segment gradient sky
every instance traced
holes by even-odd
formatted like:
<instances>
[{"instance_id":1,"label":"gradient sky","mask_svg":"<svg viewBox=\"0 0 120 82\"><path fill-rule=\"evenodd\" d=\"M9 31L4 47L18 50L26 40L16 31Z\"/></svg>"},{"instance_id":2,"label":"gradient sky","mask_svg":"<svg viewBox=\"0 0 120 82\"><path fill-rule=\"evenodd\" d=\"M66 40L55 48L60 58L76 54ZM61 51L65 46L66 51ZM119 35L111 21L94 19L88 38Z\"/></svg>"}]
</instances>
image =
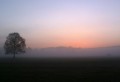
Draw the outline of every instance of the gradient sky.
<instances>
[{"instance_id":1,"label":"gradient sky","mask_svg":"<svg viewBox=\"0 0 120 82\"><path fill-rule=\"evenodd\" d=\"M95 47L100 47L109 46L120 45L120 0L0 0L0 44L1 46L4 42L6 37L9 33L14 32L19 32L26 40L27 46L34 48L54 47L59 46L64 46L69 47L67 46L78 47L86 48Z\"/></svg>"}]
</instances>

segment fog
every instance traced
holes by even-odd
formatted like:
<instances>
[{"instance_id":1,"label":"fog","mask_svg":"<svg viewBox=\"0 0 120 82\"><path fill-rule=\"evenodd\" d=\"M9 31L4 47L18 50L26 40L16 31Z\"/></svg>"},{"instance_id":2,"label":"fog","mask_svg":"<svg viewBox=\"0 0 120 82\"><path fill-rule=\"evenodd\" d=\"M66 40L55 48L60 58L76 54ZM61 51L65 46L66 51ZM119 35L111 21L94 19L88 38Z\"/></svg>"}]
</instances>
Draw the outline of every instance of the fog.
<instances>
[{"instance_id":1,"label":"fog","mask_svg":"<svg viewBox=\"0 0 120 82\"><path fill-rule=\"evenodd\" d=\"M64 47L53 47L38 49L32 49L28 48L26 49L26 53L24 54L17 54L16 57L35 57L46 58L57 57L59 58L64 57L71 58L72 56L72 58L76 57L74 58L81 57L120 57L120 47L118 46L113 46L115 47L110 47L94 48L80 48ZM4 53L4 49L2 48L0 48L0 57L12 57L12 55L5 55Z\"/></svg>"}]
</instances>

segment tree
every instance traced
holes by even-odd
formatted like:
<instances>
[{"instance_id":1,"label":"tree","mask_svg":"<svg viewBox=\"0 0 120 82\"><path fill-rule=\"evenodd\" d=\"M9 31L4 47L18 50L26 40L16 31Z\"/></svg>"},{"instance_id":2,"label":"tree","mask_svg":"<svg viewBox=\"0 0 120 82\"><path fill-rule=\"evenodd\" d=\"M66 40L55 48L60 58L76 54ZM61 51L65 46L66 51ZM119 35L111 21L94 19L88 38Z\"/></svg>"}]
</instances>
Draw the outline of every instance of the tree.
<instances>
[{"instance_id":1,"label":"tree","mask_svg":"<svg viewBox=\"0 0 120 82\"><path fill-rule=\"evenodd\" d=\"M25 53L26 44L25 43L25 39L22 38L19 34L20 33L13 32L15 33L10 33L6 39L4 46L5 52L5 54L13 54L13 59L14 61L15 57L16 54Z\"/></svg>"}]
</instances>

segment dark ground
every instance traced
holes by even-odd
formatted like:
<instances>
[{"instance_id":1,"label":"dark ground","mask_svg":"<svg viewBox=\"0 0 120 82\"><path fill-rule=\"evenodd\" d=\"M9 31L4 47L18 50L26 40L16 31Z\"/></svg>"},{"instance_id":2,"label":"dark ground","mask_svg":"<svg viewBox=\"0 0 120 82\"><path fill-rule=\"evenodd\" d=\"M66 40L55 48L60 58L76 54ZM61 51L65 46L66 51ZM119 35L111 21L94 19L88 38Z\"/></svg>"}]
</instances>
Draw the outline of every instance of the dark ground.
<instances>
[{"instance_id":1,"label":"dark ground","mask_svg":"<svg viewBox=\"0 0 120 82\"><path fill-rule=\"evenodd\" d=\"M46 59L34 58L16 58L14 62L15 63L11 63L11 59L9 58L0 58L0 82L120 82L120 58L82 58L66 59L68 58L60 59L55 58L51 59L47 58Z\"/></svg>"}]
</instances>

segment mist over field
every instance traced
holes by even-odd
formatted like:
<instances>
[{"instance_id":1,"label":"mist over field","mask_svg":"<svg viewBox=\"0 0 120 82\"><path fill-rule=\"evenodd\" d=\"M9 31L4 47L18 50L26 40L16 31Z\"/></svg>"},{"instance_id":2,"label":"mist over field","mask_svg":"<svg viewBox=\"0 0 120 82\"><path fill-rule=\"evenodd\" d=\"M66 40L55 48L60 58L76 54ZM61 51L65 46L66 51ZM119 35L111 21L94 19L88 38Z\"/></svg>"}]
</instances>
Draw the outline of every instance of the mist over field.
<instances>
[{"instance_id":1,"label":"mist over field","mask_svg":"<svg viewBox=\"0 0 120 82\"><path fill-rule=\"evenodd\" d=\"M18 54L15 56L20 57L29 57L27 58L32 57L46 58L50 58L54 57L52 58L56 57L60 58L64 57L69 58L74 58L81 57L79 58L84 57L120 57L120 46L112 46L114 47L109 47L93 48L80 48L64 47L51 47L47 48L35 49L28 48L26 49L26 53L22 54ZM2 47L0 50L0 57L12 57L12 55L6 55L4 54L4 50Z\"/></svg>"}]
</instances>

